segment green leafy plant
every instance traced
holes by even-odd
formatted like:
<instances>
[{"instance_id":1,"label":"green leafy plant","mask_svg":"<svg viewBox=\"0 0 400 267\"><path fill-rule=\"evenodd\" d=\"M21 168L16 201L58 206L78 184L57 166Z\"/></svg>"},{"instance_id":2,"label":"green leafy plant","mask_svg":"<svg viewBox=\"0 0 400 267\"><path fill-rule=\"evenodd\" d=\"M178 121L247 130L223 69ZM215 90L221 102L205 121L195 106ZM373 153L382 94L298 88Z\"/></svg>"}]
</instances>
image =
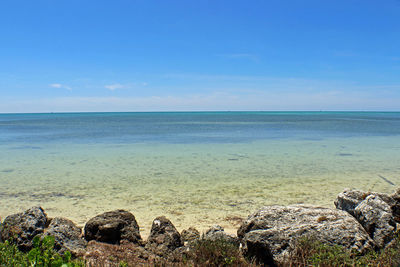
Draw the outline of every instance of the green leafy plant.
<instances>
[{"instance_id":1,"label":"green leafy plant","mask_svg":"<svg viewBox=\"0 0 400 267\"><path fill-rule=\"evenodd\" d=\"M54 251L55 238L51 236L47 236L41 239L40 236L36 236L32 241L33 247L28 253L24 253L18 250L17 246L11 242L7 241L0 243L0 266L17 266L26 267L30 266L45 267L81 267L85 266L84 262L79 260L72 260L71 252L65 252L63 256Z\"/></svg>"}]
</instances>

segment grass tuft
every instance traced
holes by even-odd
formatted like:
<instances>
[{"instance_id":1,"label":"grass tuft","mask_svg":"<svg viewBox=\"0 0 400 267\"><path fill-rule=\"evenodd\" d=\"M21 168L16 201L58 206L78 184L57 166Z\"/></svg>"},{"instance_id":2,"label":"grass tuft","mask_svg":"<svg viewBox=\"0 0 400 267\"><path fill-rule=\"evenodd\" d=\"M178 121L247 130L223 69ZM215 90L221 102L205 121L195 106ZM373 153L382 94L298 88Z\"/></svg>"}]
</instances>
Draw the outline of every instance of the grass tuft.
<instances>
[{"instance_id":1,"label":"grass tuft","mask_svg":"<svg viewBox=\"0 0 400 267\"><path fill-rule=\"evenodd\" d=\"M194 244L192 248L188 254L188 265L197 266L254 266L246 261L242 254L237 246L227 241L222 239L214 240L200 239Z\"/></svg>"},{"instance_id":2,"label":"grass tuft","mask_svg":"<svg viewBox=\"0 0 400 267\"><path fill-rule=\"evenodd\" d=\"M378 251L371 251L363 255L361 255L355 251L349 251L342 247L337 245L327 245L309 238L303 238L297 241L295 248L292 252L286 265L289 266L317 266L321 267L354 266L379 266L383 267L390 266L400 266L400 236L397 237L388 248Z\"/></svg>"}]
</instances>

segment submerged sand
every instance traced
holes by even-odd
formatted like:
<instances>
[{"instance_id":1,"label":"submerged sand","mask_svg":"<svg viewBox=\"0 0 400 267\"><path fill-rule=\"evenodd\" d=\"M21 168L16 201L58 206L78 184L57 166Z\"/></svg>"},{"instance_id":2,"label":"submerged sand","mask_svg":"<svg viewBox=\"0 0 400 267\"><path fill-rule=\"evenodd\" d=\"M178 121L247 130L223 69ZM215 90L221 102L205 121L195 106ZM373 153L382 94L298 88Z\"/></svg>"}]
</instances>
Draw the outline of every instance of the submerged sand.
<instances>
[{"instance_id":1,"label":"submerged sand","mask_svg":"<svg viewBox=\"0 0 400 267\"><path fill-rule=\"evenodd\" d=\"M214 224L220 224L229 232L235 232L241 220L263 205L306 203L332 207L335 196L346 187L372 191L391 192L400 184L400 137L358 137L354 138L333 138L317 140L291 139L282 139L230 144L56 144L34 144L22 147L16 144L1 145L0 156L0 217L24 210L34 205L41 205L50 217L61 216L68 218L83 226L88 219L102 212L117 209L126 209L135 215L144 237L149 233L153 218L162 215L167 216L180 231L193 225L201 231Z\"/></svg>"}]
</instances>

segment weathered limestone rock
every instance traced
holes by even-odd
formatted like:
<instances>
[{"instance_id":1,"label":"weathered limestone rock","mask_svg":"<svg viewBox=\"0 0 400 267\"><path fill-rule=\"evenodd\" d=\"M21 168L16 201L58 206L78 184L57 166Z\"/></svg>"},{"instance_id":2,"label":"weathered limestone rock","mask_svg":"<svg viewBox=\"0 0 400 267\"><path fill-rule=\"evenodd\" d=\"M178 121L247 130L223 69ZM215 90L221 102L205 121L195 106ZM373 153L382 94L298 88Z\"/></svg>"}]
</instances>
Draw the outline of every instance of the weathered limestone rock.
<instances>
[{"instance_id":1,"label":"weathered limestone rock","mask_svg":"<svg viewBox=\"0 0 400 267\"><path fill-rule=\"evenodd\" d=\"M337 209L343 210L349 213L354 216L354 211L356 207L370 195L374 195L380 197L383 201L389 205L394 220L400 223L400 187L395 193L390 196L386 194L375 192L366 192L358 190L346 189L338 195L334 203Z\"/></svg>"},{"instance_id":2,"label":"weathered limestone rock","mask_svg":"<svg viewBox=\"0 0 400 267\"><path fill-rule=\"evenodd\" d=\"M94 240L107 243L114 244L119 244L121 240L126 240L135 243L141 243L141 238L139 230L139 227L133 214L127 211L123 210L115 210L98 215L91 219L87 222L84 229L85 237L86 241Z\"/></svg>"},{"instance_id":3,"label":"weathered limestone rock","mask_svg":"<svg viewBox=\"0 0 400 267\"><path fill-rule=\"evenodd\" d=\"M50 223L43 236L47 236L49 235L55 237L55 244L54 249L61 254L67 251L70 251L72 255L76 256L80 256L84 254L87 242L82 238L82 234L81 229L74 224L71 220L64 218L57 217L52 219Z\"/></svg>"},{"instance_id":4,"label":"weathered limestone rock","mask_svg":"<svg viewBox=\"0 0 400 267\"><path fill-rule=\"evenodd\" d=\"M400 202L400 186L390 197L394 199L396 201Z\"/></svg>"},{"instance_id":5,"label":"weathered limestone rock","mask_svg":"<svg viewBox=\"0 0 400 267\"><path fill-rule=\"evenodd\" d=\"M398 188L390 197L398 204L391 207L394 219L396 222L400 223L400 188Z\"/></svg>"},{"instance_id":6,"label":"weathered limestone rock","mask_svg":"<svg viewBox=\"0 0 400 267\"><path fill-rule=\"evenodd\" d=\"M233 244L238 246L240 244L239 240L236 236L225 233L224 228L218 225L215 225L206 231L206 232L203 237L204 239L214 241L218 240L222 240Z\"/></svg>"},{"instance_id":7,"label":"weathered limestone rock","mask_svg":"<svg viewBox=\"0 0 400 267\"><path fill-rule=\"evenodd\" d=\"M154 219L150 233L147 241L146 248L159 256L166 257L177 248L181 247L182 245L181 237L179 233L169 219L163 216Z\"/></svg>"},{"instance_id":8,"label":"weathered limestone rock","mask_svg":"<svg viewBox=\"0 0 400 267\"><path fill-rule=\"evenodd\" d=\"M288 255L299 238L304 237L308 237L317 240L326 244L339 245L349 249L355 249L362 253L369 249L374 247L374 243L365 230L354 218L346 212L332 209L302 205L294 205L292 206L269 206L265 207L248 217L242 224L238 230L238 237L241 238L244 248L244 252L251 257L255 257L257 261L267 264L271 264L271 262L282 262Z\"/></svg>"},{"instance_id":9,"label":"weathered limestone rock","mask_svg":"<svg viewBox=\"0 0 400 267\"><path fill-rule=\"evenodd\" d=\"M23 212L7 216L4 221L0 228L1 239L4 241L7 240L11 240L23 251L29 251L32 247L32 240L35 236L43 233L45 226L47 222L47 215L41 207L33 207Z\"/></svg>"},{"instance_id":10,"label":"weathered limestone rock","mask_svg":"<svg viewBox=\"0 0 400 267\"><path fill-rule=\"evenodd\" d=\"M186 229L181 232L181 241L185 243L190 243L195 241L199 239L200 238L200 234L198 230L194 228L190 227L190 228L186 230Z\"/></svg>"},{"instance_id":11,"label":"weathered limestone rock","mask_svg":"<svg viewBox=\"0 0 400 267\"><path fill-rule=\"evenodd\" d=\"M400 223L400 189L390 196L386 194L374 192L366 192L355 190L346 189L338 195L335 204L337 208L346 211L355 217L366 230L379 248L385 247L394 237L396 229L396 222Z\"/></svg>"},{"instance_id":12,"label":"weathered limestone rock","mask_svg":"<svg viewBox=\"0 0 400 267\"><path fill-rule=\"evenodd\" d=\"M357 219L375 242L378 247L383 248L387 244L394 238L395 234L396 227L396 223L393 218L392 213L391 207L378 196L374 194L370 195L355 208L354 213L355 218Z\"/></svg>"},{"instance_id":13,"label":"weathered limestone rock","mask_svg":"<svg viewBox=\"0 0 400 267\"><path fill-rule=\"evenodd\" d=\"M344 191L338 194L338 195L334 203L337 209L345 211L349 213L354 216L354 211L355 209L370 193L358 190L344 189Z\"/></svg>"}]
</instances>

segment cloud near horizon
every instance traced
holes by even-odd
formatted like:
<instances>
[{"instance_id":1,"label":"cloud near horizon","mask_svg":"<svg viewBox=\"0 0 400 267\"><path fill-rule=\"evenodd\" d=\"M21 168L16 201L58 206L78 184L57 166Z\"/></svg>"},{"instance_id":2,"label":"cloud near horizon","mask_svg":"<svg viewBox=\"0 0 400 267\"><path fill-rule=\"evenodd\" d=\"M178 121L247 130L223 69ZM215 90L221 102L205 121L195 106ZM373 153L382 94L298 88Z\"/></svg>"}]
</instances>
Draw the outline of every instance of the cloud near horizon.
<instances>
[{"instance_id":1,"label":"cloud near horizon","mask_svg":"<svg viewBox=\"0 0 400 267\"><path fill-rule=\"evenodd\" d=\"M383 111L400 109L400 97L383 96L378 98L372 94L359 92L350 94L346 92L336 90L332 91L298 93L294 92L280 93L269 93L261 92L243 95L239 93L219 92L213 92L209 94L192 94L183 96L179 95L135 97L62 97L20 101L8 101L0 104L0 112L91 112L156 111L240 111L244 110L253 111L282 111L286 110L307 111L318 111L341 110L345 111L370 110Z\"/></svg>"}]
</instances>

